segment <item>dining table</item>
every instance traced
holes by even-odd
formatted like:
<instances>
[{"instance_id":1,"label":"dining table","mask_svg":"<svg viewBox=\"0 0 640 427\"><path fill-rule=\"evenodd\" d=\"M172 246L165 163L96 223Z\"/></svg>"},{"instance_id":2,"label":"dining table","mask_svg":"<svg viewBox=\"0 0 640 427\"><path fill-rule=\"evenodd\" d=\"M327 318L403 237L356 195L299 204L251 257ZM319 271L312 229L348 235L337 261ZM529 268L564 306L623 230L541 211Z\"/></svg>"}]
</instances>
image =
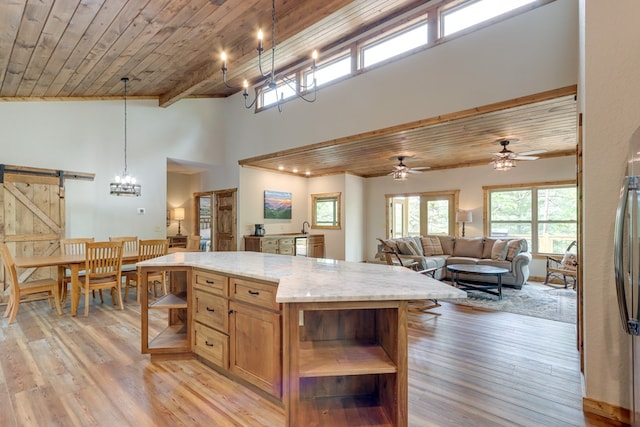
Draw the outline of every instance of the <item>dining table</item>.
<instances>
[{"instance_id":1,"label":"dining table","mask_svg":"<svg viewBox=\"0 0 640 427\"><path fill-rule=\"evenodd\" d=\"M62 282L65 272L65 267L70 270L72 294L71 299L71 312L72 316L76 316L79 301L81 285L79 278L81 270L85 268L86 259L85 255L38 255L22 257L15 257L15 266L23 269L45 267L58 267L58 277L59 285L62 286ZM122 257L122 264L135 264L138 260L138 255L137 251L125 251Z\"/></svg>"}]
</instances>

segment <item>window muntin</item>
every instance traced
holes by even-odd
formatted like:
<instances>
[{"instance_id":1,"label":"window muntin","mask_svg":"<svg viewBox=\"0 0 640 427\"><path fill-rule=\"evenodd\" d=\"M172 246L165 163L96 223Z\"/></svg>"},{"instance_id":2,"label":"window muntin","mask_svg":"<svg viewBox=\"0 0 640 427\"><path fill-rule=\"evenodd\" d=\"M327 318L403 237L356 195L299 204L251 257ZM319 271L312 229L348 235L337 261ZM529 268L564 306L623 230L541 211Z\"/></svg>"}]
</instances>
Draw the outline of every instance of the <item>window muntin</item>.
<instances>
[{"instance_id":1,"label":"window muntin","mask_svg":"<svg viewBox=\"0 0 640 427\"><path fill-rule=\"evenodd\" d=\"M341 193L328 193L324 194L312 194L312 228L337 229L341 229L340 220L340 197Z\"/></svg>"},{"instance_id":2,"label":"window muntin","mask_svg":"<svg viewBox=\"0 0 640 427\"><path fill-rule=\"evenodd\" d=\"M428 39L428 24L424 22L403 32L397 32L374 44L366 46L362 49L362 68L366 68L409 51L418 47L427 45Z\"/></svg>"},{"instance_id":3,"label":"window muntin","mask_svg":"<svg viewBox=\"0 0 640 427\"><path fill-rule=\"evenodd\" d=\"M518 237L525 238L528 242L530 251L534 253L563 253L569 243L577 239L577 193L575 185L540 185L529 187L490 189L487 199L488 236L497 237Z\"/></svg>"},{"instance_id":4,"label":"window muntin","mask_svg":"<svg viewBox=\"0 0 640 427\"><path fill-rule=\"evenodd\" d=\"M477 1L464 3L454 8L442 12L440 17L441 27L441 36L444 37L473 26L485 21L513 10L527 4L533 3L538 0L481 0Z\"/></svg>"},{"instance_id":5,"label":"window muntin","mask_svg":"<svg viewBox=\"0 0 640 427\"><path fill-rule=\"evenodd\" d=\"M315 72L316 85L320 86L340 78L351 74L351 55L346 55L335 60L318 66ZM313 84L314 73L310 71L305 74L305 85L307 88L311 88Z\"/></svg>"}]
</instances>

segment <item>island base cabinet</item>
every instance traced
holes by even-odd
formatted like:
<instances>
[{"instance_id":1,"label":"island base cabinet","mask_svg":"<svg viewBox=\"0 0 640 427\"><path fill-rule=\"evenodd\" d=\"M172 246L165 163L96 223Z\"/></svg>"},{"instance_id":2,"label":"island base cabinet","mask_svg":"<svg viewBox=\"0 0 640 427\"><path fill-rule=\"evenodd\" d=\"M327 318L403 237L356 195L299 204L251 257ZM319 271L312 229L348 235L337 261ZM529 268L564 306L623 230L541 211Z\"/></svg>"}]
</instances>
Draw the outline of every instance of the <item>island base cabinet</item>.
<instances>
[{"instance_id":1,"label":"island base cabinet","mask_svg":"<svg viewBox=\"0 0 640 427\"><path fill-rule=\"evenodd\" d=\"M230 320L231 337L230 362L230 369L232 373L274 396L280 400L282 393L282 373L281 314L252 305L231 301L230 306L231 315Z\"/></svg>"},{"instance_id":2,"label":"island base cabinet","mask_svg":"<svg viewBox=\"0 0 640 427\"><path fill-rule=\"evenodd\" d=\"M408 426L407 379L407 304L403 301L372 301L365 302L299 303L285 304L284 395L287 426L326 425L334 427L352 425Z\"/></svg>"}]
</instances>

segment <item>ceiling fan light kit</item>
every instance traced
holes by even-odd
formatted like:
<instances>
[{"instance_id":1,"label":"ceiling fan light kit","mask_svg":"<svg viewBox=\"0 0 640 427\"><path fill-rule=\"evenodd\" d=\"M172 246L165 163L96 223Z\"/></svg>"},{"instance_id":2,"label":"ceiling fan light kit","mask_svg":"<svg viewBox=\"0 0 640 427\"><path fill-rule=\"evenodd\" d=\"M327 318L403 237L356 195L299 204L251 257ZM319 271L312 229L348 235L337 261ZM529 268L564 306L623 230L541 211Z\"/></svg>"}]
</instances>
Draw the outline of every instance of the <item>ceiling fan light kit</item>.
<instances>
[{"instance_id":1,"label":"ceiling fan light kit","mask_svg":"<svg viewBox=\"0 0 640 427\"><path fill-rule=\"evenodd\" d=\"M492 162L494 170L499 171L507 171L515 167L516 167L516 160L535 160L539 157L523 155L527 153L524 153L520 155L512 151L507 148L510 142L517 142L519 139L502 139L495 142L498 143L503 147L501 151L495 154L496 156ZM543 149L536 152L544 151Z\"/></svg>"},{"instance_id":2,"label":"ceiling fan light kit","mask_svg":"<svg viewBox=\"0 0 640 427\"><path fill-rule=\"evenodd\" d=\"M408 157L414 157L412 156L396 156L391 159L398 159L399 164L395 166L393 171L388 174L396 181L406 181L408 177L409 173L417 173L422 170L431 169L427 166L424 167L410 168L404 164L404 159Z\"/></svg>"}]
</instances>

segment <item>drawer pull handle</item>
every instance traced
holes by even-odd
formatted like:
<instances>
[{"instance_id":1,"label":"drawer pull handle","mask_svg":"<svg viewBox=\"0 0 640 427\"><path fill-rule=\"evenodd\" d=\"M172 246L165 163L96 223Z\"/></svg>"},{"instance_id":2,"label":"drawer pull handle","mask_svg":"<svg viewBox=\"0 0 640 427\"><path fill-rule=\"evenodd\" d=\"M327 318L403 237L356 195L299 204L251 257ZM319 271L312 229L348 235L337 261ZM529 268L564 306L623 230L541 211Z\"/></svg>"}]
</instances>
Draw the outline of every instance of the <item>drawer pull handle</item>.
<instances>
[{"instance_id":1,"label":"drawer pull handle","mask_svg":"<svg viewBox=\"0 0 640 427\"><path fill-rule=\"evenodd\" d=\"M215 312L215 309L213 308L209 308L207 305L206 310L210 312Z\"/></svg>"},{"instance_id":2,"label":"drawer pull handle","mask_svg":"<svg viewBox=\"0 0 640 427\"><path fill-rule=\"evenodd\" d=\"M205 342L205 346L206 345L210 347L213 347L214 345L215 344L210 344L207 339Z\"/></svg>"},{"instance_id":3,"label":"drawer pull handle","mask_svg":"<svg viewBox=\"0 0 640 427\"><path fill-rule=\"evenodd\" d=\"M252 295L256 296L260 294L259 291L254 291L248 290L248 292L251 296Z\"/></svg>"},{"instance_id":4,"label":"drawer pull handle","mask_svg":"<svg viewBox=\"0 0 640 427\"><path fill-rule=\"evenodd\" d=\"M232 315L234 311L231 309L229 310L228 311L229 316L231 313Z\"/></svg>"},{"instance_id":5,"label":"drawer pull handle","mask_svg":"<svg viewBox=\"0 0 640 427\"><path fill-rule=\"evenodd\" d=\"M207 278L206 283L209 284L213 284L216 283L212 280L208 280Z\"/></svg>"}]
</instances>

